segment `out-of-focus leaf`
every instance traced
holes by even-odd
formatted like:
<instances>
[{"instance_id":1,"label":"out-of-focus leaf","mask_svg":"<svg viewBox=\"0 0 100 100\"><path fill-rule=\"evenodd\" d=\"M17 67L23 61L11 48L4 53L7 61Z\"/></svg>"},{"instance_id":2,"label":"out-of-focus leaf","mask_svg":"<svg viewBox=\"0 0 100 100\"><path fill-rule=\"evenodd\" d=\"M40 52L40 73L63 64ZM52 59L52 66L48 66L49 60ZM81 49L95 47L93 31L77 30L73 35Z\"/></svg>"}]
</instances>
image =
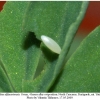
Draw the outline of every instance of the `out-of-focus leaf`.
<instances>
[{"instance_id":1,"label":"out-of-focus leaf","mask_svg":"<svg viewBox=\"0 0 100 100\"><path fill-rule=\"evenodd\" d=\"M54 85L51 90L51 91L56 92L100 92L100 77L99 79L100 73L100 59L99 61L100 57L100 26L98 27L87 36L82 42L76 51L71 57L67 63L66 64L61 75L56 81L55 87Z\"/></svg>"}]
</instances>

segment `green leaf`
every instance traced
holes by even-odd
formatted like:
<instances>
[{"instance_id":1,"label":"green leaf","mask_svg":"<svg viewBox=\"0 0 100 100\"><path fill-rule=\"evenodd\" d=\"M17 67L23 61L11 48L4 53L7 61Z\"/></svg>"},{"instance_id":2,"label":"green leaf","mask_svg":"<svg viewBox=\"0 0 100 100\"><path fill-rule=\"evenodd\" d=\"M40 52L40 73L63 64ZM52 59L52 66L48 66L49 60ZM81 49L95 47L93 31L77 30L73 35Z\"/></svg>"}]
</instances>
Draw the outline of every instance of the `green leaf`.
<instances>
[{"instance_id":1,"label":"green leaf","mask_svg":"<svg viewBox=\"0 0 100 100\"><path fill-rule=\"evenodd\" d=\"M55 40L62 48L62 51L60 55L55 54L49 50L42 44L41 43L41 48L43 53L42 55L45 62L45 66L43 71L42 71L40 75L33 80L23 80L23 91L28 92L43 92L48 91L51 86L61 70L62 67L64 63L64 60L68 52L69 46L70 46L76 32L80 23L84 16L88 3L89 2L31 2L29 5L24 22L23 27L24 31L30 31L35 32L36 35L39 40L41 35L45 35L49 36ZM76 13L73 13L74 12Z\"/></svg>"},{"instance_id":2,"label":"green leaf","mask_svg":"<svg viewBox=\"0 0 100 100\"><path fill-rule=\"evenodd\" d=\"M48 91L50 87L51 87L62 68L64 63L64 60L67 54L72 41L77 30L84 16L86 9L88 5L88 2L7 2L4 7L4 9L0 14L0 59L1 63L0 68L1 73L5 73L4 74L0 74L0 78L2 83L0 85L0 91L27 92L44 92ZM49 36L55 40L61 47L62 51L60 55L55 54L46 48L43 43L40 46L40 39L41 35L45 35ZM43 62L45 62L44 69L42 70L40 75L36 77L36 74L41 57L42 57ZM4 87L1 86L6 86Z\"/></svg>"},{"instance_id":3,"label":"green leaf","mask_svg":"<svg viewBox=\"0 0 100 100\"><path fill-rule=\"evenodd\" d=\"M28 79L33 79L39 59L40 55L40 49L38 49L39 47L37 45L35 37L32 41L32 37L34 37L34 34L30 32L25 33L25 32L22 31L23 21L23 20L25 16L27 6L28 8L29 2L6 2L5 7L4 5L4 9L0 14L0 60L1 60L3 64L9 79L12 84L12 85L14 89L13 91L15 92L16 91L21 92L22 90L22 80L25 79L30 78ZM0 79L2 79L2 75L0 75ZM29 72L32 68L33 70Z\"/></svg>"},{"instance_id":4,"label":"green leaf","mask_svg":"<svg viewBox=\"0 0 100 100\"><path fill-rule=\"evenodd\" d=\"M4 91L5 92L12 92L13 91L12 87L14 86L9 86L13 84L11 83L5 69L4 66L0 60L0 92Z\"/></svg>"},{"instance_id":5,"label":"green leaf","mask_svg":"<svg viewBox=\"0 0 100 100\"><path fill-rule=\"evenodd\" d=\"M62 72L56 81L57 83L52 88L50 91L57 92L100 92L100 77L99 79L100 73L100 59L99 61L100 57L100 26L98 27L89 34L82 42L78 48L66 64Z\"/></svg>"}]
</instances>

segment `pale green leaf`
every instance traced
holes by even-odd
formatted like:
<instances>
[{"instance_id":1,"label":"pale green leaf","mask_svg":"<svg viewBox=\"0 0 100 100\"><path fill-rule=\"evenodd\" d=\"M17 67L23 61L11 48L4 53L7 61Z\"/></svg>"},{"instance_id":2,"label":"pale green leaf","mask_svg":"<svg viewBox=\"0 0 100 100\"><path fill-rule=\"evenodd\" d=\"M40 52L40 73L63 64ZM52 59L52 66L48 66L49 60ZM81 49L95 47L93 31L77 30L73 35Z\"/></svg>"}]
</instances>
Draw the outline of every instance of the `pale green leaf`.
<instances>
[{"instance_id":1,"label":"pale green leaf","mask_svg":"<svg viewBox=\"0 0 100 100\"><path fill-rule=\"evenodd\" d=\"M50 91L57 92L100 92L100 77L99 79L100 73L100 59L99 61L100 57L100 26L98 27L89 34L82 42L78 48L66 64L62 72L56 81L55 87L54 85Z\"/></svg>"}]
</instances>

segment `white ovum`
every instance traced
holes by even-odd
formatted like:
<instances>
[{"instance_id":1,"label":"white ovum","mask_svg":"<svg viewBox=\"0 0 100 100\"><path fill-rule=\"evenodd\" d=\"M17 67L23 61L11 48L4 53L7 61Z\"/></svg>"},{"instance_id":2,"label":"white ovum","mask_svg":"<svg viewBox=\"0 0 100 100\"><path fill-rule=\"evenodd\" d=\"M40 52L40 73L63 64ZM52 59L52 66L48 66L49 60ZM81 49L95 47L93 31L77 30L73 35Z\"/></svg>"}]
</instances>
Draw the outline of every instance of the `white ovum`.
<instances>
[{"instance_id":1,"label":"white ovum","mask_svg":"<svg viewBox=\"0 0 100 100\"><path fill-rule=\"evenodd\" d=\"M52 51L58 54L60 54L61 50L60 46L52 39L50 37L43 35L42 34L41 38L44 44Z\"/></svg>"}]
</instances>

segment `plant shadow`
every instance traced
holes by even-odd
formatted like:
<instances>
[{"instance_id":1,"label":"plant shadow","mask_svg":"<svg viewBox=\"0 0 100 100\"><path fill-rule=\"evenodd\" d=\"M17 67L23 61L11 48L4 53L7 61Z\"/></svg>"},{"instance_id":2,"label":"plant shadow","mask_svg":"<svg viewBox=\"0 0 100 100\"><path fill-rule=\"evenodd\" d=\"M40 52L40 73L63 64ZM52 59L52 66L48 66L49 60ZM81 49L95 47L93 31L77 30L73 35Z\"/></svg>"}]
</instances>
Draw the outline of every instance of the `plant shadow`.
<instances>
[{"instance_id":1,"label":"plant shadow","mask_svg":"<svg viewBox=\"0 0 100 100\"><path fill-rule=\"evenodd\" d=\"M36 36L34 32L28 32L28 34L25 39L23 43L23 46L22 46L24 50L26 50L32 46L33 45L38 46L36 47L40 48L40 45L41 41L40 40L36 38Z\"/></svg>"},{"instance_id":2,"label":"plant shadow","mask_svg":"<svg viewBox=\"0 0 100 100\"><path fill-rule=\"evenodd\" d=\"M58 58L59 54L57 54L48 49L42 42L41 46L40 46L45 57L49 62L53 62L54 61Z\"/></svg>"}]
</instances>

